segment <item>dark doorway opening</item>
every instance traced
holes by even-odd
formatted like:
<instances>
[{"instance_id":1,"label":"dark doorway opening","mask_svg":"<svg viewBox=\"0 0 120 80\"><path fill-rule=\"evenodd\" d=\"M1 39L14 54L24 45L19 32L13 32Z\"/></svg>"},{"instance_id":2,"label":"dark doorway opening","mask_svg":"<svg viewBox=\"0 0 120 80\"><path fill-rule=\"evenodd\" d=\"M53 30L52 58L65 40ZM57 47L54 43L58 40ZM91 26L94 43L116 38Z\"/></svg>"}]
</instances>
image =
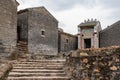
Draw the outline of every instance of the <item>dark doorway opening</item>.
<instances>
[{"instance_id":1,"label":"dark doorway opening","mask_svg":"<svg viewBox=\"0 0 120 80\"><path fill-rule=\"evenodd\" d=\"M91 39L84 39L84 44L85 48L91 48Z\"/></svg>"},{"instance_id":2,"label":"dark doorway opening","mask_svg":"<svg viewBox=\"0 0 120 80\"><path fill-rule=\"evenodd\" d=\"M21 41L20 40L20 36L21 32L20 26L17 26L17 42Z\"/></svg>"}]
</instances>

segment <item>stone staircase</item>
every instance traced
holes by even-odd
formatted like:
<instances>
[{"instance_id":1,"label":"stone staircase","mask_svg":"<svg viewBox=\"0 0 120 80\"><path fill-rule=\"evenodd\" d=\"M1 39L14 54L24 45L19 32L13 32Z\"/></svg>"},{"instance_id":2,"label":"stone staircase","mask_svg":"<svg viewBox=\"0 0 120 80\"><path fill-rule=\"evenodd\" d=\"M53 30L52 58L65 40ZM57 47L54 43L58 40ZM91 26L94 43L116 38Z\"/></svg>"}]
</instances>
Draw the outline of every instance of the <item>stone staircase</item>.
<instances>
[{"instance_id":1,"label":"stone staircase","mask_svg":"<svg viewBox=\"0 0 120 80\"><path fill-rule=\"evenodd\" d=\"M27 58L28 49L28 45L27 42L23 41L19 41L17 44L17 48L19 52L20 57L19 55L19 57L22 58Z\"/></svg>"},{"instance_id":2,"label":"stone staircase","mask_svg":"<svg viewBox=\"0 0 120 80\"><path fill-rule=\"evenodd\" d=\"M7 80L70 80L70 78L66 73L64 69L64 65L66 61L65 59L58 59L50 60L46 59L44 60L32 60L26 61L14 62L13 64L13 68L9 74Z\"/></svg>"}]
</instances>

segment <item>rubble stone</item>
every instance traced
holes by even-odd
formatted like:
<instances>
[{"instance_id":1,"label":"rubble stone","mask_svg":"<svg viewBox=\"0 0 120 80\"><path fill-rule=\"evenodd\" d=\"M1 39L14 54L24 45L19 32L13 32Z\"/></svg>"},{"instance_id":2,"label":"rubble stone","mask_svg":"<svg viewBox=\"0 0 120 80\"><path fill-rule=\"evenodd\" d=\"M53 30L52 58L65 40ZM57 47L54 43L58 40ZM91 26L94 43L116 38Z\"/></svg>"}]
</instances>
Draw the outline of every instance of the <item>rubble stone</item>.
<instances>
[{"instance_id":1,"label":"rubble stone","mask_svg":"<svg viewBox=\"0 0 120 80\"><path fill-rule=\"evenodd\" d=\"M73 69L70 70L72 70L71 72L73 80L120 80L120 47L116 47L116 46L114 47L103 48L97 49L92 49L80 50L75 51L77 52L70 53L72 54L77 53L78 55L77 57L73 55L74 56L69 56L69 58L67 58L67 66ZM78 54L82 53L82 54L84 53L89 55L87 56L82 56Z\"/></svg>"}]
</instances>

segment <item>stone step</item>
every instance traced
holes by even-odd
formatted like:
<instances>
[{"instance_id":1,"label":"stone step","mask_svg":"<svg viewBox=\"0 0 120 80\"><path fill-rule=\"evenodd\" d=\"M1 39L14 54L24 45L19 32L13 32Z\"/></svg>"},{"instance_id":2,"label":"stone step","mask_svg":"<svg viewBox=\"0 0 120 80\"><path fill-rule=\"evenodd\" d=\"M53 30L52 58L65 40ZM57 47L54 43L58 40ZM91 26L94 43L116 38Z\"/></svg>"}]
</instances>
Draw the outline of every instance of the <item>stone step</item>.
<instances>
[{"instance_id":1,"label":"stone step","mask_svg":"<svg viewBox=\"0 0 120 80\"><path fill-rule=\"evenodd\" d=\"M29 64L25 65L21 64L16 64L12 66L15 67L64 67L64 65L45 65L37 64L33 65Z\"/></svg>"},{"instance_id":2,"label":"stone step","mask_svg":"<svg viewBox=\"0 0 120 80\"><path fill-rule=\"evenodd\" d=\"M64 70L53 70L41 69L43 70L37 69L33 69L29 70L23 69L12 69L11 73L12 72L18 72L23 73L27 72L32 73L64 73Z\"/></svg>"},{"instance_id":3,"label":"stone step","mask_svg":"<svg viewBox=\"0 0 120 80\"><path fill-rule=\"evenodd\" d=\"M56 70L60 70L64 68L60 67L15 67L12 69L27 69L25 70L30 69L43 69Z\"/></svg>"},{"instance_id":4,"label":"stone step","mask_svg":"<svg viewBox=\"0 0 120 80\"><path fill-rule=\"evenodd\" d=\"M34 62L15 62L12 64L52 64L61 65L59 64L63 65L65 63L60 63L56 62L50 63L51 62L47 63Z\"/></svg>"},{"instance_id":5,"label":"stone step","mask_svg":"<svg viewBox=\"0 0 120 80\"><path fill-rule=\"evenodd\" d=\"M27 76L25 77L32 76L37 76L35 77L40 76L66 76L66 74L64 73L24 73L14 72L10 72L9 76L12 77L23 77Z\"/></svg>"},{"instance_id":6,"label":"stone step","mask_svg":"<svg viewBox=\"0 0 120 80\"><path fill-rule=\"evenodd\" d=\"M57 63L62 62L66 62L66 59L62 59L50 60L46 59L48 60L30 60L26 62L59 62ZM25 62L24 60L23 62Z\"/></svg>"},{"instance_id":7,"label":"stone step","mask_svg":"<svg viewBox=\"0 0 120 80\"><path fill-rule=\"evenodd\" d=\"M63 67L65 65L61 64L15 64L12 66L24 66L22 67L27 66L35 66L33 67L38 66L49 66L47 67L54 66L52 67L56 66L60 66Z\"/></svg>"},{"instance_id":8,"label":"stone step","mask_svg":"<svg viewBox=\"0 0 120 80\"><path fill-rule=\"evenodd\" d=\"M9 74L7 80L70 80L70 76L69 78L65 72L64 67L64 65L66 60L64 59L58 59L52 60L46 59L44 60L32 60L26 61L24 60L19 62L15 61L17 62L13 62L13 68Z\"/></svg>"},{"instance_id":9,"label":"stone step","mask_svg":"<svg viewBox=\"0 0 120 80\"><path fill-rule=\"evenodd\" d=\"M48 77L44 76L46 77L42 76L36 77L37 76L32 76L30 77L8 77L8 79L6 80L70 80L70 77L66 77L54 76L50 76Z\"/></svg>"}]
</instances>

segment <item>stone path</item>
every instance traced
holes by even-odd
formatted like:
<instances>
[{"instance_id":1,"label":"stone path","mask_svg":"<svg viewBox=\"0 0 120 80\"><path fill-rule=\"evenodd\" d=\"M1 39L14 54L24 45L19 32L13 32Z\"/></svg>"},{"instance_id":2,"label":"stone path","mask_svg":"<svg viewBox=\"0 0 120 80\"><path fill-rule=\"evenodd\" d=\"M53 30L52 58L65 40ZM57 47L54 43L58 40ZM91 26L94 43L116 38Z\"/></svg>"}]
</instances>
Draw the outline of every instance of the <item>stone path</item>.
<instances>
[{"instance_id":1,"label":"stone path","mask_svg":"<svg viewBox=\"0 0 120 80\"><path fill-rule=\"evenodd\" d=\"M64 69L64 65L66 60L62 59L58 59L54 60L34 60L24 61L18 62L14 62L12 71L9 73L7 80L70 80L70 79L69 75L68 77Z\"/></svg>"}]
</instances>

